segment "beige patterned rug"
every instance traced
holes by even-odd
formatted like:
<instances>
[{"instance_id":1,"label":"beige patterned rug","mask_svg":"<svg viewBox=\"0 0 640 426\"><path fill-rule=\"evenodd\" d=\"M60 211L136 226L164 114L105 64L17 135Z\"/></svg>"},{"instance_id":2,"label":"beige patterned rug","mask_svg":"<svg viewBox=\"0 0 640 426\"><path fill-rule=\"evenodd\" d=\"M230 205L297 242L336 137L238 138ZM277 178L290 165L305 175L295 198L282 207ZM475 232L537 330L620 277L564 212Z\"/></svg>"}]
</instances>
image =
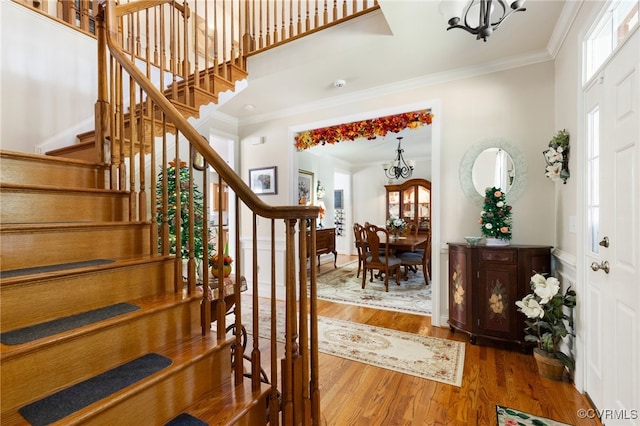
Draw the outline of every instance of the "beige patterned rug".
<instances>
[{"instance_id":1,"label":"beige patterned rug","mask_svg":"<svg viewBox=\"0 0 640 426\"><path fill-rule=\"evenodd\" d=\"M362 275L358 278L356 277L358 263L355 261L332 271L319 275L317 287L318 299L327 300L335 302L375 308L379 309L430 316L432 311L431 286L426 286L423 275L421 270L415 273L410 272L407 281L401 280L399 287L393 277L389 282L389 292L385 292L384 281L374 278L373 282L366 281L365 289L362 289Z\"/></svg>"},{"instance_id":2,"label":"beige patterned rug","mask_svg":"<svg viewBox=\"0 0 640 426\"><path fill-rule=\"evenodd\" d=\"M390 370L456 386L461 386L465 354L465 344L461 342L425 336L325 317L318 317L319 352L340 357ZM270 316L268 308L261 308L259 313L260 337L269 339L270 335ZM284 315L277 315L278 341L284 341ZM251 335L251 315L243 308L243 322Z\"/></svg>"}]
</instances>

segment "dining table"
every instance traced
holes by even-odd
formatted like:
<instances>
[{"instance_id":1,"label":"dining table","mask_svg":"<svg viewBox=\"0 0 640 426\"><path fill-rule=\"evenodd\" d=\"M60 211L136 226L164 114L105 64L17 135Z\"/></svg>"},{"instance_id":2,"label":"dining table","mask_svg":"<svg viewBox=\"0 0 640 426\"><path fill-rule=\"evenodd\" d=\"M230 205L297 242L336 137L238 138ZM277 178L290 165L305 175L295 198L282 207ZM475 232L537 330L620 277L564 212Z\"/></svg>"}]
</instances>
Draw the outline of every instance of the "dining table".
<instances>
[{"instance_id":1,"label":"dining table","mask_svg":"<svg viewBox=\"0 0 640 426\"><path fill-rule=\"evenodd\" d=\"M380 247L383 248L388 245L391 250L400 251L414 251L422 245L426 244L428 238L428 234L415 234L413 235L408 235L404 236L392 237L387 241L383 238L380 239Z\"/></svg>"}]
</instances>

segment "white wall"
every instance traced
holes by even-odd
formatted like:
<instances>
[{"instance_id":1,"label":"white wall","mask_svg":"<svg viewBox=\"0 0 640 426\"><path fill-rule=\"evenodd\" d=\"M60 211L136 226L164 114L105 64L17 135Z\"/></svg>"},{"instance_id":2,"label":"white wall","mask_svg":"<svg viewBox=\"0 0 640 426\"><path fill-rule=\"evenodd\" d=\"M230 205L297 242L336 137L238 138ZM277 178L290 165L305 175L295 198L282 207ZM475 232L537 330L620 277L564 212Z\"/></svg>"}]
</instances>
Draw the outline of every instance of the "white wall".
<instances>
[{"instance_id":1,"label":"white wall","mask_svg":"<svg viewBox=\"0 0 640 426\"><path fill-rule=\"evenodd\" d=\"M45 151L73 143L77 134L94 128L94 107L97 91L96 39L52 20L11 1L0 1L0 40L1 44L0 55L0 145L2 149L33 153L39 151L38 147L42 145Z\"/></svg>"}]
</instances>

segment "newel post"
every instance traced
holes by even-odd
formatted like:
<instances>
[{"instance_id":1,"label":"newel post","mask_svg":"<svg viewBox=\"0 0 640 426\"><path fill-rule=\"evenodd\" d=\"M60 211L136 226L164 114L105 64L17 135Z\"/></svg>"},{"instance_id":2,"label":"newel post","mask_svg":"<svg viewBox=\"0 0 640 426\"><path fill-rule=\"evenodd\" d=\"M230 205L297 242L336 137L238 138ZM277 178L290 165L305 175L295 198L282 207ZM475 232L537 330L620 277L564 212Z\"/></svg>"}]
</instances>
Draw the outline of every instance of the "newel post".
<instances>
[{"instance_id":1,"label":"newel post","mask_svg":"<svg viewBox=\"0 0 640 426\"><path fill-rule=\"evenodd\" d=\"M106 42L105 3L100 3L99 12L96 18L97 48L98 88L98 95L94 110L95 122L95 143L96 160L100 163L109 163L110 159L105 157L105 144L109 143L109 127L110 107L108 97L107 56Z\"/></svg>"}]
</instances>

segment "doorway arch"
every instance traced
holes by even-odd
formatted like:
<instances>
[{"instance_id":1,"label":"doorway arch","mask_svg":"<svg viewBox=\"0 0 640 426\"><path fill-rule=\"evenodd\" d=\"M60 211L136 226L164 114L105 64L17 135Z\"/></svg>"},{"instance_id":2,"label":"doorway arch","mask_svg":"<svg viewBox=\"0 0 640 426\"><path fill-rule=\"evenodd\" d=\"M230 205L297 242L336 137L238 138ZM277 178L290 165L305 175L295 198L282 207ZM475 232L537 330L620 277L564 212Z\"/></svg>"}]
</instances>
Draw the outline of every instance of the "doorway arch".
<instances>
[{"instance_id":1,"label":"doorway arch","mask_svg":"<svg viewBox=\"0 0 640 426\"><path fill-rule=\"evenodd\" d=\"M338 116L319 121L305 123L289 127L288 131L289 149L289 167L294 177L299 169L298 152L295 146L295 135L306 130L332 126L344 123L370 119L412 111L425 110L430 110L433 115L433 119L429 127L431 131L431 154L430 158L431 174L428 178L432 183L432 263L431 283L432 295L432 326L439 326L446 323L447 293L441 289L447 288L447 283L441 283L442 278L446 279L446 274L440 273L445 268L441 264L441 189L441 170L440 166L441 152L441 104L439 98L415 103L395 106L378 110L368 111L348 116ZM297 199L295 179L291 178L289 192L290 201L295 204ZM383 169L380 167L380 174L383 175ZM380 214L384 215L384 209L381 209ZM392 136L394 147L396 143ZM384 197L380 198L384 204ZM381 190L385 189L381 185ZM353 193L357 189L353 188Z\"/></svg>"}]
</instances>

